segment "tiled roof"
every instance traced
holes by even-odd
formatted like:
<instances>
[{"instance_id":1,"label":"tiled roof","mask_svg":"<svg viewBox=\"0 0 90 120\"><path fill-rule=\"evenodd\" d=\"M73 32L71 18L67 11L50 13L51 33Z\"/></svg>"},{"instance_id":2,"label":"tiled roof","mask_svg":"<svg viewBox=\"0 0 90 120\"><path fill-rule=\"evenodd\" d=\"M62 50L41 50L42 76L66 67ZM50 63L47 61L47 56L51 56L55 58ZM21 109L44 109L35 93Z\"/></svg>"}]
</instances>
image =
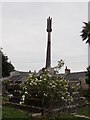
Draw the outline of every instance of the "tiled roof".
<instances>
[{"instance_id":1,"label":"tiled roof","mask_svg":"<svg viewBox=\"0 0 90 120\"><path fill-rule=\"evenodd\" d=\"M17 76L13 76L8 79L11 81L15 81L19 79L20 79L20 75L15 75Z\"/></svg>"},{"instance_id":2,"label":"tiled roof","mask_svg":"<svg viewBox=\"0 0 90 120\"><path fill-rule=\"evenodd\" d=\"M14 81L26 81L27 77L29 73L27 72L18 71L19 74L16 74L14 73L9 79L9 80ZM17 73L17 71L15 72Z\"/></svg>"},{"instance_id":3,"label":"tiled roof","mask_svg":"<svg viewBox=\"0 0 90 120\"><path fill-rule=\"evenodd\" d=\"M68 75L62 74L57 74L61 77L62 76L63 77L67 80L78 80L83 77L86 77L86 71L82 72L75 72L67 74ZM18 71L20 75L16 74L18 75L10 77L10 80L15 81L24 81L22 82L26 81L29 74L29 72L26 72Z\"/></svg>"},{"instance_id":4,"label":"tiled roof","mask_svg":"<svg viewBox=\"0 0 90 120\"><path fill-rule=\"evenodd\" d=\"M20 77L19 81L26 81L29 74L29 72L21 72L20 70L19 74L20 72L21 78Z\"/></svg>"},{"instance_id":5,"label":"tiled roof","mask_svg":"<svg viewBox=\"0 0 90 120\"><path fill-rule=\"evenodd\" d=\"M70 73L64 76L66 80L78 80L83 77L86 77L86 71L82 72L78 72ZM62 75L61 73L60 77Z\"/></svg>"}]
</instances>

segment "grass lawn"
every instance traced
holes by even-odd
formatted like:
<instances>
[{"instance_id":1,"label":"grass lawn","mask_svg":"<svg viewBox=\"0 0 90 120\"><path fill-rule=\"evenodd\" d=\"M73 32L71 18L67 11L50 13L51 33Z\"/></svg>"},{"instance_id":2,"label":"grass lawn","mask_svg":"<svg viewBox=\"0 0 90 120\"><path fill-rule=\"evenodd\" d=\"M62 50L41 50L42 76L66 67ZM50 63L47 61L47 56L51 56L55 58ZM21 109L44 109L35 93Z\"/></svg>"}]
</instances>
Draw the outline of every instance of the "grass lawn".
<instances>
[{"instance_id":1,"label":"grass lawn","mask_svg":"<svg viewBox=\"0 0 90 120\"><path fill-rule=\"evenodd\" d=\"M29 114L20 110L18 110L18 109L6 106L3 106L2 109L2 118L30 118Z\"/></svg>"},{"instance_id":2,"label":"grass lawn","mask_svg":"<svg viewBox=\"0 0 90 120\"><path fill-rule=\"evenodd\" d=\"M32 118L30 114L29 116L29 113L25 112L15 108L8 106L3 106L2 113L2 117L3 119L1 120L21 120L19 119L24 120L44 120L41 118ZM56 118L55 120L90 120L88 119L75 117L70 115L66 115L68 116L64 116ZM53 120L51 119L45 119L48 120Z\"/></svg>"}]
</instances>

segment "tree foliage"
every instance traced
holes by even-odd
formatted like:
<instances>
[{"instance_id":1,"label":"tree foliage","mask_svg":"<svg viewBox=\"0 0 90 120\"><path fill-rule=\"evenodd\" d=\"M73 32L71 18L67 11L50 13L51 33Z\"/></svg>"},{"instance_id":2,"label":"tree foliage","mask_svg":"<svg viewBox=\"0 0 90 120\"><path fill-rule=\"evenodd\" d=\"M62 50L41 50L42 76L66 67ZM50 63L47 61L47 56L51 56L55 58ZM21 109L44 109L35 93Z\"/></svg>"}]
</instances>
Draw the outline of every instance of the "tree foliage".
<instances>
[{"instance_id":1,"label":"tree foliage","mask_svg":"<svg viewBox=\"0 0 90 120\"><path fill-rule=\"evenodd\" d=\"M87 73L86 77L87 75L86 82L89 86L90 88L90 65L87 69Z\"/></svg>"},{"instance_id":2,"label":"tree foliage","mask_svg":"<svg viewBox=\"0 0 90 120\"><path fill-rule=\"evenodd\" d=\"M6 77L10 75L10 72L14 71L15 68L14 67L11 63L11 62L8 61L8 56L7 56L2 53L2 77Z\"/></svg>"},{"instance_id":3,"label":"tree foliage","mask_svg":"<svg viewBox=\"0 0 90 120\"><path fill-rule=\"evenodd\" d=\"M81 32L82 34L81 35L83 42L85 39L87 44L88 42L90 45L90 20L88 23L84 22L82 22L86 25L84 27L83 25L83 30Z\"/></svg>"}]
</instances>

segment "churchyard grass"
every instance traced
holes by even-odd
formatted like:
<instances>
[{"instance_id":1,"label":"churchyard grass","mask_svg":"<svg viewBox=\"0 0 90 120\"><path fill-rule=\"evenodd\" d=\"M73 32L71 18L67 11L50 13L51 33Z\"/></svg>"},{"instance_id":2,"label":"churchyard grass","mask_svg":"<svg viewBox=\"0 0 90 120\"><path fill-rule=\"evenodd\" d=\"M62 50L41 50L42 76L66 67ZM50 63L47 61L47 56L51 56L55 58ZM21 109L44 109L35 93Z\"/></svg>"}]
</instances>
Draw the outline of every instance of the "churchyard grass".
<instances>
[{"instance_id":1,"label":"churchyard grass","mask_svg":"<svg viewBox=\"0 0 90 120\"><path fill-rule=\"evenodd\" d=\"M30 118L29 114L25 112L15 108L8 106L3 106L2 109L2 118Z\"/></svg>"},{"instance_id":2,"label":"churchyard grass","mask_svg":"<svg viewBox=\"0 0 90 120\"><path fill-rule=\"evenodd\" d=\"M3 119L1 120L9 120L10 118L16 120L21 120L19 119L28 120L43 120L43 118L34 118L30 115L29 114L28 112L22 111L20 109L14 108L10 106L3 106L2 111L2 117ZM55 120L88 120L90 119L83 118L79 118L72 115L65 115L55 118ZM47 118L47 119L44 120L54 120L52 118L50 119ZM83 112L82 113L83 115Z\"/></svg>"}]
</instances>

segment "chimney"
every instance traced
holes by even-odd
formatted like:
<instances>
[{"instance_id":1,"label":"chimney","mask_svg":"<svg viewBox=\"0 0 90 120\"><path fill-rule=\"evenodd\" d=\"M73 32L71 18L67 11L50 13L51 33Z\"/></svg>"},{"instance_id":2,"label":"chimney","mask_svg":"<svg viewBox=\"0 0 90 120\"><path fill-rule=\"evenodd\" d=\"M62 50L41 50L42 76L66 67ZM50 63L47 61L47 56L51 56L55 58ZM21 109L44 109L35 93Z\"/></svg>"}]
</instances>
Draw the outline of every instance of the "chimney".
<instances>
[{"instance_id":1,"label":"chimney","mask_svg":"<svg viewBox=\"0 0 90 120\"><path fill-rule=\"evenodd\" d=\"M31 70L29 70L30 75L31 74Z\"/></svg>"},{"instance_id":2,"label":"chimney","mask_svg":"<svg viewBox=\"0 0 90 120\"><path fill-rule=\"evenodd\" d=\"M65 74L66 75L70 73L70 69L66 68L68 67L66 65Z\"/></svg>"}]
</instances>

